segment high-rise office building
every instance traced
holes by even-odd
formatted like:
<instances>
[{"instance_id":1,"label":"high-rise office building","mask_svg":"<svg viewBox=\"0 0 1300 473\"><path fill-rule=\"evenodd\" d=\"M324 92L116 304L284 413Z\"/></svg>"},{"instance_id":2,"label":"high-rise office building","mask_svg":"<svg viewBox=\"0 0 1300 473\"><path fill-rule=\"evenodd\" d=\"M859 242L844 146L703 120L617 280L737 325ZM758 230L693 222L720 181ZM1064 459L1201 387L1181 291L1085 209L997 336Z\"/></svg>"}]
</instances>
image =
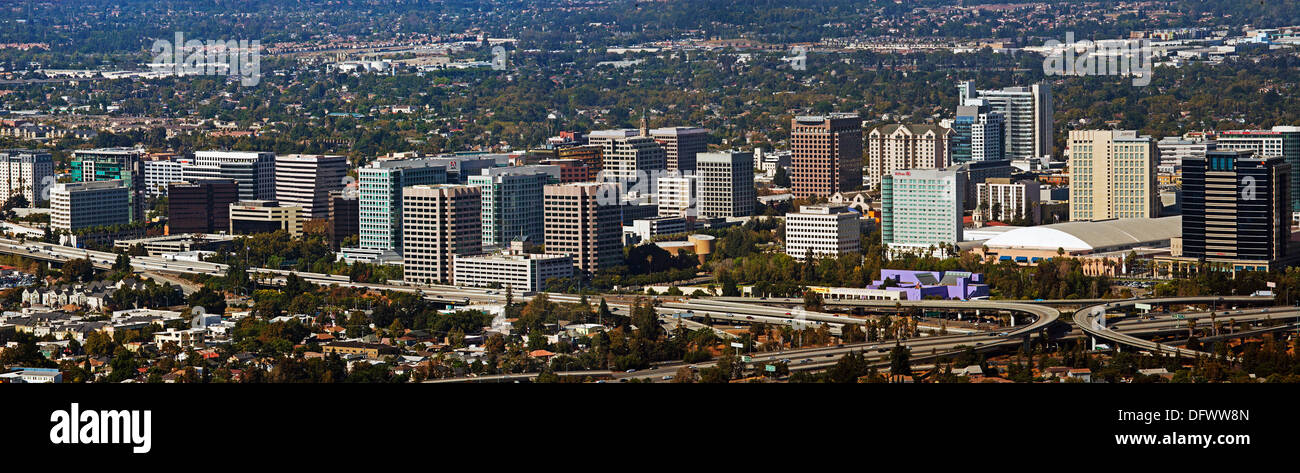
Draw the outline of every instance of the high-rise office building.
<instances>
[{"instance_id":1,"label":"high-rise office building","mask_svg":"<svg viewBox=\"0 0 1300 473\"><path fill-rule=\"evenodd\" d=\"M145 196L156 197L167 195L168 186L173 183L184 181L184 168L193 163L192 159L179 160L175 159L146 160L144 164L145 180Z\"/></svg>"},{"instance_id":2,"label":"high-rise office building","mask_svg":"<svg viewBox=\"0 0 1300 473\"><path fill-rule=\"evenodd\" d=\"M851 114L835 114L827 116L800 116L792 119L790 143L791 149L790 180L794 198L805 198L815 196L827 197L835 193L859 189L862 185L863 135L861 117Z\"/></svg>"},{"instance_id":3,"label":"high-rise office building","mask_svg":"<svg viewBox=\"0 0 1300 473\"><path fill-rule=\"evenodd\" d=\"M896 170L921 169L943 169L950 165L950 156L948 147L952 130L941 126L909 124L889 124L873 128L867 137L868 159L867 183L870 188L879 188L883 178Z\"/></svg>"},{"instance_id":4,"label":"high-rise office building","mask_svg":"<svg viewBox=\"0 0 1300 473\"><path fill-rule=\"evenodd\" d=\"M754 184L753 159L752 153L735 151L701 153L696 156L696 179L697 211L700 216L711 218L740 217L749 216L754 213L756 202L756 190Z\"/></svg>"},{"instance_id":5,"label":"high-rise office building","mask_svg":"<svg viewBox=\"0 0 1300 473\"><path fill-rule=\"evenodd\" d=\"M4 202L17 195L22 195L28 202L29 206L33 206L40 202L48 201L48 193L44 192L45 186L54 184L53 163L51 153L43 151L14 149L0 150L0 162L3 166L0 171L0 203Z\"/></svg>"},{"instance_id":6,"label":"high-rise office building","mask_svg":"<svg viewBox=\"0 0 1300 473\"><path fill-rule=\"evenodd\" d=\"M1278 126L1268 130L1236 130L1221 132L1216 138L1217 150L1246 150L1255 151L1257 157L1281 156L1290 167L1290 211L1294 212L1300 210L1300 172L1295 171L1300 169L1300 126Z\"/></svg>"},{"instance_id":7,"label":"high-rise office building","mask_svg":"<svg viewBox=\"0 0 1300 473\"><path fill-rule=\"evenodd\" d=\"M698 153L707 152L708 129L689 127L669 127L649 130L649 135L664 147L666 154L666 169L670 171L686 172L695 170L696 157Z\"/></svg>"},{"instance_id":8,"label":"high-rise office building","mask_svg":"<svg viewBox=\"0 0 1300 473\"><path fill-rule=\"evenodd\" d=\"M1161 204L1157 190L1156 166L1159 161L1159 151L1154 140L1149 136L1138 136L1135 130L1072 130L1068 139L1070 184L1069 214L1072 221L1104 220L1120 218L1155 218L1159 216Z\"/></svg>"},{"instance_id":9,"label":"high-rise office building","mask_svg":"<svg viewBox=\"0 0 1300 473\"><path fill-rule=\"evenodd\" d=\"M1217 142L1211 139L1171 136L1160 139L1157 143L1160 155L1160 161L1156 169L1160 174L1173 175L1180 173L1182 160L1186 158L1203 158L1207 152L1217 149Z\"/></svg>"},{"instance_id":10,"label":"high-rise office building","mask_svg":"<svg viewBox=\"0 0 1300 473\"><path fill-rule=\"evenodd\" d=\"M881 219L882 243L894 254L905 252L919 253L928 252L932 247L937 251L941 245L959 243L963 237L963 221L964 201L968 179L962 166L953 166L943 170L896 170L884 177L881 187ZM935 256L947 256L938 251Z\"/></svg>"},{"instance_id":11,"label":"high-rise office building","mask_svg":"<svg viewBox=\"0 0 1300 473\"><path fill-rule=\"evenodd\" d=\"M357 236L359 232L359 201L356 196L344 190L330 192L330 198L329 214L327 228L328 238L333 248L338 249L346 238Z\"/></svg>"},{"instance_id":12,"label":"high-rise office building","mask_svg":"<svg viewBox=\"0 0 1300 473\"><path fill-rule=\"evenodd\" d=\"M592 132L589 136L589 143L602 146L602 158L603 162L601 174L604 180L618 182L623 186L621 190L625 192L638 185L649 186L649 182L642 183L642 180L655 178L658 173L666 170L667 154L663 146L650 137L639 135L636 130L604 130Z\"/></svg>"},{"instance_id":13,"label":"high-rise office building","mask_svg":"<svg viewBox=\"0 0 1300 473\"><path fill-rule=\"evenodd\" d=\"M196 151L193 165L183 167L183 179L191 182L203 179L233 179L238 183L240 191L240 200L275 200L275 154L271 152L225 151Z\"/></svg>"},{"instance_id":14,"label":"high-rise office building","mask_svg":"<svg viewBox=\"0 0 1300 473\"><path fill-rule=\"evenodd\" d=\"M805 260L808 256L817 257L835 257L848 253L861 251L861 231L860 214L843 205L824 204L812 206L802 206L799 212L786 214L786 254L798 260Z\"/></svg>"},{"instance_id":15,"label":"high-rise office building","mask_svg":"<svg viewBox=\"0 0 1300 473\"><path fill-rule=\"evenodd\" d=\"M1001 113L993 111L987 101L982 99L970 99L966 104L958 106L956 115L952 125L950 152L952 162L957 163L972 161L993 161L1005 159L1004 147L1005 141L1005 121Z\"/></svg>"},{"instance_id":16,"label":"high-rise office building","mask_svg":"<svg viewBox=\"0 0 1300 473\"><path fill-rule=\"evenodd\" d=\"M982 90L972 93L973 85L968 82L961 82L959 86L959 105L963 105L973 98L986 100L990 111L1000 113L1005 121L1005 139L1004 154L1007 159L1020 160L1051 155L1053 135L1053 101L1050 85L1045 82L1032 85L1028 87L1011 87L995 90Z\"/></svg>"},{"instance_id":17,"label":"high-rise office building","mask_svg":"<svg viewBox=\"0 0 1300 473\"><path fill-rule=\"evenodd\" d=\"M297 206L303 208L302 219L307 220L327 218L330 192L343 189L348 168L347 158L343 156L313 155L303 155L296 154L275 157L275 188L276 200L287 206Z\"/></svg>"},{"instance_id":18,"label":"high-rise office building","mask_svg":"<svg viewBox=\"0 0 1300 473\"><path fill-rule=\"evenodd\" d=\"M144 220L145 179L144 166L145 150L132 148L102 148L104 149L76 150L71 163L71 181L76 182L89 182L113 180L120 180L130 191L130 221L134 222Z\"/></svg>"},{"instance_id":19,"label":"high-rise office building","mask_svg":"<svg viewBox=\"0 0 1300 473\"><path fill-rule=\"evenodd\" d=\"M574 265L580 270L590 273L622 263L622 243L621 212L617 186L610 184L586 183L547 185L544 190L545 214L545 253L568 255L574 259Z\"/></svg>"},{"instance_id":20,"label":"high-rise office building","mask_svg":"<svg viewBox=\"0 0 1300 473\"><path fill-rule=\"evenodd\" d=\"M657 180L657 186L656 200L659 216L670 217L694 217L698 215L696 207L697 191L697 176L693 175L682 176L676 173L671 173Z\"/></svg>"},{"instance_id":21,"label":"high-rise office building","mask_svg":"<svg viewBox=\"0 0 1300 473\"><path fill-rule=\"evenodd\" d=\"M555 154L555 159L563 160L572 159L581 161L589 174L583 181L591 181L595 180L599 172L603 169L602 146L588 144L586 145L564 146L556 149Z\"/></svg>"},{"instance_id":22,"label":"high-rise office building","mask_svg":"<svg viewBox=\"0 0 1300 473\"><path fill-rule=\"evenodd\" d=\"M474 255L482 253L480 190L476 186L443 184L410 186L402 189L402 249L404 280L409 283L434 284L453 281L453 260L456 255Z\"/></svg>"},{"instance_id":23,"label":"high-rise office building","mask_svg":"<svg viewBox=\"0 0 1300 473\"><path fill-rule=\"evenodd\" d=\"M1204 157L1188 157L1183 160L1182 257L1231 266L1233 271L1266 271L1279 268L1287 256L1287 248L1290 235L1290 167L1282 156L1259 156L1251 150L1208 151Z\"/></svg>"},{"instance_id":24,"label":"high-rise office building","mask_svg":"<svg viewBox=\"0 0 1300 473\"><path fill-rule=\"evenodd\" d=\"M544 240L543 209L544 187L553 180L553 169L557 175L560 168L553 166L521 166L484 170L482 175L469 177L468 184L479 188L481 195L482 238L484 247L507 248L511 241L518 239L539 243Z\"/></svg>"},{"instance_id":25,"label":"high-rise office building","mask_svg":"<svg viewBox=\"0 0 1300 473\"><path fill-rule=\"evenodd\" d=\"M228 232L230 229L229 217L231 204L238 202L238 185L233 179L211 179L192 182L174 182L168 185L168 215L167 234Z\"/></svg>"},{"instance_id":26,"label":"high-rise office building","mask_svg":"<svg viewBox=\"0 0 1300 473\"><path fill-rule=\"evenodd\" d=\"M1014 181L1010 178L991 178L975 184L976 205L972 220L978 225L982 225L990 221L1011 222L1022 219L1026 222L1035 225L1041 223L1041 215L1039 203L1040 193L1040 184L1033 180Z\"/></svg>"},{"instance_id":27,"label":"high-rise office building","mask_svg":"<svg viewBox=\"0 0 1300 473\"><path fill-rule=\"evenodd\" d=\"M66 232L70 232L84 228L131 224L131 190L123 180L109 180L53 184L50 189L51 229Z\"/></svg>"},{"instance_id":28,"label":"high-rise office building","mask_svg":"<svg viewBox=\"0 0 1300 473\"><path fill-rule=\"evenodd\" d=\"M448 182L447 169L443 163L430 158L403 158L399 159L380 159L358 169L359 243L360 248L392 252L400 256L402 249L402 189L409 186L443 184Z\"/></svg>"}]
</instances>

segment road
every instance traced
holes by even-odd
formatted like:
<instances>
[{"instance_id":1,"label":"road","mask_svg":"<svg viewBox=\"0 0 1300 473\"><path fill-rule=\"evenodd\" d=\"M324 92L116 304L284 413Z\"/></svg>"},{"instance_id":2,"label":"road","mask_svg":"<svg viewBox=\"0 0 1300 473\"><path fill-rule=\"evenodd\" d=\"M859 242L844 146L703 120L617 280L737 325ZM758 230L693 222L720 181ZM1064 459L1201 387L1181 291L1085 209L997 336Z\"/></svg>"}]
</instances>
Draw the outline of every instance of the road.
<instances>
[{"instance_id":1,"label":"road","mask_svg":"<svg viewBox=\"0 0 1300 473\"><path fill-rule=\"evenodd\" d=\"M825 305L863 307L884 309L905 308L952 310L984 310L1013 313L1032 322L994 334L965 334L915 338L907 341L915 357L928 349L931 357L953 354L972 344L979 350L1022 343L1031 335L1056 323L1061 313L1048 305L1085 303L1090 301L1012 301L990 300L959 301L949 300L896 301L882 300L826 300ZM717 297L664 302L656 308L661 324L669 330L680 324L693 330L709 328L725 339L736 336L693 319L706 314L712 319L747 323L758 322L796 326L829 325L833 330L848 324L864 324L869 319L821 312L787 309L770 305L802 305L802 299L788 298ZM1155 334L1182 330L1177 320L1158 314L1154 320L1121 321L1114 327L1101 327L1096 320L1096 314L1141 303L1160 304L1222 303L1271 301L1271 297L1225 296L1188 298L1132 299L1105 302L1083 308L1072 315L1074 323L1088 335L1127 346L1197 356L1207 354L1137 338L1134 334ZM272 283L281 283L290 273L319 285L417 293L429 300L451 304L486 303L504 304L505 296L502 290L441 285L415 286L353 282L346 276L251 267L249 273ZM889 349L878 344L855 344L837 347L758 354L753 356L754 364L790 358L792 370L828 367L845 354L864 349L871 360L879 362ZM35 242L23 242L0 238L0 252L60 263L76 258L87 258L98 268L107 269L115 262L117 254ZM226 265L206 262L170 260L162 257L134 256L131 261L134 270L170 274L196 274L219 276L227 273ZM1219 319L1246 322L1271 319L1300 319L1300 310L1244 311L1230 309L1216 314ZM674 363L635 373L615 373L616 378L633 377L659 379L672 374L687 364ZM555 302L579 302L580 296L562 294L547 294ZM612 303L611 311L626 313L631 307L627 304ZM1209 313L1185 314L1186 319L1197 320L1209 317ZM522 302L532 298L521 294L517 299Z\"/></svg>"},{"instance_id":2,"label":"road","mask_svg":"<svg viewBox=\"0 0 1300 473\"><path fill-rule=\"evenodd\" d=\"M1117 331L1103 325L1100 319L1108 311L1130 308L1139 303L1158 305L1170 304L1223 303L1243 302L1247 303L1272 302L1273 297L1253 296L1210 296L1204 297L1163 298L1140 300L1128 300L1105 303L1082 308L1074 313L1073 320L1076 325L1090 336L1113 342L1119 345L1134 347L1144 350L1176 354L1180 356L1193 358L1213 355L1209 353L1159 343ZM1277 314L1264 313L1264 316L1254 315L1259 318L1270 317Z\"/></svg>"}]
</instances>

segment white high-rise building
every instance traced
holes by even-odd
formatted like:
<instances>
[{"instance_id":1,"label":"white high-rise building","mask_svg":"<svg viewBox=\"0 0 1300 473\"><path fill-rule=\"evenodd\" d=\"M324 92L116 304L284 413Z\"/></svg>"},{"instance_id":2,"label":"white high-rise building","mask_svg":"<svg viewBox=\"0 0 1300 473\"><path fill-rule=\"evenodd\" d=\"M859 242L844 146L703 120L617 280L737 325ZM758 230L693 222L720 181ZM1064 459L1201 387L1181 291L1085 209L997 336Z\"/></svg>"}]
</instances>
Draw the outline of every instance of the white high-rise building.
<instances>
[{"instance_id":1,"label":"white high-rise building","mask_svg":"<svg viewBox=\"0 0 1300 473\"><path fill-rule=\"evenodd\" d=\"M1045 82L1032 85L1028 87L1011 87L995 90L977 90L977 96L971 96L972 85L967 81L958 85L961 95L959 105L966 103L965 100L978 98L987 101L990 111L1000 113L1005 121L1005 139L1004 154L1006 159L1017 160L1034 158L1051 155L1053 135L1053 103L1050 85Z\"/></svg>"},{"instance_id":2,"label":"white high-rise building","mask_svg":"<svg viewBox=\"0 0 1300 473\"><path fill-rule=\"evenodd\" d=\"M1157 169L1160 174L1171 175L1180 174L1182 159L1187 158L1204 158L1207 152L1217 150L1217 144L1215 140L1209 140L1201 138L1171 136L1163 138L1157 142L1160 158Z\"/></svg>"},{"instance_id":3,"label":"white high-rise building","mask_svg":"<svg viewBox=\"0 0 1300 473\"><path fill-rule=\"evenodd\" d=\"M50 225L52 229L67 232L89 227L120 225L130 224L131 190L123 180L107 180L105 181L88 181L73 183L61 183L53 184L50 189L51 217Z\"/></svg>"},{"instance_id":4,"label":"white high-rise building","mask_svg":"<svg viewBox=\"0 0 1300 473\"><path fill-rule=\"evenodd\" d=\"M1036 181L1031 180L1013 181L1009 178L989 178L984 182L976 183L976 209L971 219L978 225L982 225L989 221L998 221L1008 223L1021 218L1035 226L1041 222L1039 202L1040 192L1040 184Z\"/></svg>"},{"instance_id":5,"label":"white high-rise building","mask_svg":"<svg viewBox=\"0 0 1300 473\"><path fill-rule=\"evenodd\" d=\"M833 257L848 253L861 251L861 231L860 214L843 205L825 204L812 206L802 206L798 213L787 213L785 224L786 254L798 260L803 260L810 255L814 257Z\"/></svg>"},{"instance_id":6,"label":"white high-rise building","mask_svg":"<svg viewBox=\"0 0 1300 473\"><path fill-rule=\"evenodd\" d=\"M962 241L964 201L966 194L967 177L962 165L940 170L897 170L885 176L881 188L881 220L882 242L894 254L902 252L926 252L933 246L936 250L942 245L951 245Z\"/></svg>"},{"instance_id":7,"label":"white high-rise building","mask_svg":"<svg viewBox=\"0 0 1300 473\"><path fill-rule=\"evenodd\" d=\"M33 207L36 203L48 200L48 193L44 192L45 186L54 184L52 157L50 153L42 151L10 149L12 150L0 150L0 163L4 164L0 172L0 202L4 202L16 195L22 195Z\"/></svg>"},{"instance_id":8,"label":"white high-rise building","mask_svg":"<svg viewBox=\"0 0 1300 473\"><path fill-rule=\"evenodd\" d=\"M659 178L657 182L657 197L658 215L668 217L693 217L697 215L695 207L696 193L696 176L684 176L673 173L667 176Z\"/></svg>"},{"instance_id":9,"label":"white high-rise building","mask_svg":"<svg viewBox=\"0 0 1300 473\"><path fill-rule=\"evenodd\" d=\"M699 153L696 157L696 176L697 210L700 216L711 218L739 217L750 216L755 212L756 190L754 184L753 159L751 152L727 151L725 152Z\"/></svg>"},{"instance_id":10,"label":"white high-rise building","mask_svg":"<svg viewBox=\"0 0 1300 473\"><path fill-rule=\"evenodd\" d=\"M344 180L347 175L348 166L347 157L334 155L305 155L296 154L275 157L275 188L276 200L286 206L297 206L302 208L302 219L307 220L328 218L329 200L329 193L343 189L346 184Z\"/></svg>"},{"instance_id":11,"label":"white high-rise building","mask_svg":"<svg viewBox=\"0 0 1300 473\"><path fill-rule=\"evenodd\" d=\"M184 181L184 168L192 164L192 160L161 159L144 162L145 181L145 192L147 196L156 197L167 195L168 184Z\"/></svg>"},{"instance_id":12,"label":"white high-rise building","mask_svg":"<svg viewBox=\"0 0 1300 473\"><path fill-rule=\"evenodd\" d=\"M199 151L195 153L194 165L183 167L183 176L186 181L205 179L235 179L239 187L239 200L275 200L275 154L271 152L243 151Z\"/></svg>"}]
</instances>

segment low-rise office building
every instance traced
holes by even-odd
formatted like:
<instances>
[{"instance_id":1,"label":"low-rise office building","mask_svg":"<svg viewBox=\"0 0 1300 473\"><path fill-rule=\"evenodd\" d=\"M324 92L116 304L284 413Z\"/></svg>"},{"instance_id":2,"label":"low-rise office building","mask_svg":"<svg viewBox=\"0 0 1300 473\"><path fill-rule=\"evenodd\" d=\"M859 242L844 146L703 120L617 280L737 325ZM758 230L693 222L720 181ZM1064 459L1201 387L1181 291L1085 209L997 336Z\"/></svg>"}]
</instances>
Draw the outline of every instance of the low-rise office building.
<instances>
[{"instance_id":1,"label":"low-rise office building","mask_svg":"<svg viewBox=\"0 0 1300 473\"><path fill-rule=\"evenodd\" d=\"M302 234L302 225L301 208L296 206L281 206L278 201L270 200L255 200L251 201L241 201L231 205L229 210L230 234L244 234L267 233L283 230L296 237Z\"/></svg>"},{"instance_id":2,"label":"low-rise office building","mask_svg":"<svg viewBox=\"0 0 1300 473\"><path fill-rule=\"evenodd\" d=\"M454 280L456 285L476 287L507 287L524 294L529 294L545 290L548 281L569 279L575 273L572 258L566 255L540 254L530 254L515 246L511 250L499 254L466 256L458 255L454 257Z\"/></svg>"},{"instance_id":3,"label":"low-rise office building","mask_svg":"<svg viewBox=\"0 0 1300 473\"><path fill-rule=\"evenodd\" d=\"M860 214L852 211L842 205L801 206L800 212L786 214L786 253L795 259L804 260L807 256L820 257L829 256L833 257L852 252L861 252L861 231Z\"/></svg>"}]
</instances>

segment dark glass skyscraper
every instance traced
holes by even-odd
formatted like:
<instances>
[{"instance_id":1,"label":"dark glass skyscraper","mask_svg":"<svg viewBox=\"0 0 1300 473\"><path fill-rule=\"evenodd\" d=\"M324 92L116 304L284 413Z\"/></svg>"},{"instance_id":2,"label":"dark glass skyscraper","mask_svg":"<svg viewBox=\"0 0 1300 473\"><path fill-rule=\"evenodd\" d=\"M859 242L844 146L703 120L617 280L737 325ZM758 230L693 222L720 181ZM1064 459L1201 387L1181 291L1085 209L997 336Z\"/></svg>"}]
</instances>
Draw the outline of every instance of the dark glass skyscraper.
<instances>
[{"instance_id":1,"label":"dark glass skyscraper","mask_svg":"<svg viewBox=\"0 0 1300 473\"><path fill-rule=\"evenodd\" d=\"M1263 271L1273 268L1286 257L1290 225L1290 167L1282 156L1257 156L1253 151L1243 150L1231 151L1208 151L1205 157L1188 157L1183 159L1183 238L1182 257L1200 261L1229 265L1232 271Z\"/></svg>"}]
</instances>

